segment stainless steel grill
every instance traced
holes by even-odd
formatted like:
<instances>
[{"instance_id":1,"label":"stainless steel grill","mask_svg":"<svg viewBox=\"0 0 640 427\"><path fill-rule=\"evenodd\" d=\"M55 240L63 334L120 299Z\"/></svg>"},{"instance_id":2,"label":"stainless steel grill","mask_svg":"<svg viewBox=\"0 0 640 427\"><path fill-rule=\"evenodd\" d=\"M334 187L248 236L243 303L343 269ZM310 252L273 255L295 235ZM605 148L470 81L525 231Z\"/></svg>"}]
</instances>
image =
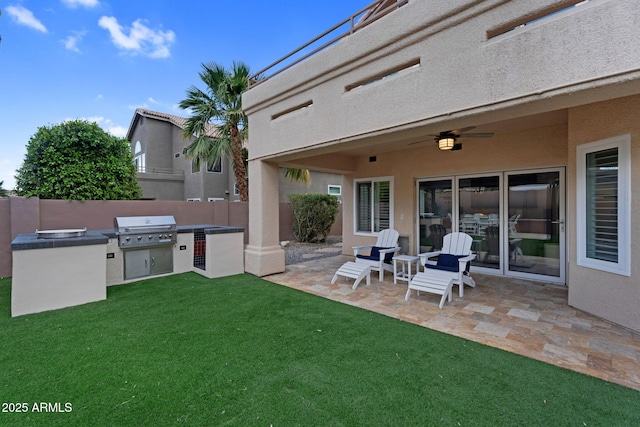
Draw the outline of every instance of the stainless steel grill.
<instances>
[{"instance_id":1,"label":"stainless steel grill","mask_svg":"<svg viewBox=\"0 0 640 427\"><path fill-rule=\"evenodd\" d=\"M130 217L115 217L114 222L117 231L119 246L122 250L137 248L152 247L162 245L171 245L177 242L176 223L173 216L132 216Z\"/></svg>"},{"instance_id":2,"label":"stainless steel grill","mask_svg":"<svg viewBox=\"0 0 640 427\"><path fill-rule=\"evenodd\" d=\"M118 243L124 254L124 280L173 272L173 246L177 241L176 224L173 216L135 216L133 217L115 217L114 224L117 229Z\"/></svg>"}]
</instances>

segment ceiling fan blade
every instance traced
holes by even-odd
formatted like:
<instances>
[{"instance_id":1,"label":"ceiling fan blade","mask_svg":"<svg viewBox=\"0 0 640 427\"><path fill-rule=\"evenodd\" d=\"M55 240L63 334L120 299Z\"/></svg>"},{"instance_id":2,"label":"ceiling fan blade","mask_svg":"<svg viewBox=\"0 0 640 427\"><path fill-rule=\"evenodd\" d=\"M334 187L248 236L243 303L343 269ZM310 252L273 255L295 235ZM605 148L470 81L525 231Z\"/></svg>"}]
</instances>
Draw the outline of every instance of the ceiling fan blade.
<instances>
[{"instance_id":1,"label":"ceiling fan blade","mask_svg":"<svg viewBox=\"0 0 640 427\"><path fill-rule=\"evenodd\" d=\"M460 135L464 133L475 128L475 126L470 126L464 128L447 131L440 133L443 134L449 134Z\"/></svg>"},{"instance_id":2,"label":"ceiling fan blade","mask_svg":"<svg viewBox=\"0 0 640 427\"><path fill-rule=\"evenodd\" d=\"M494 136L494 133L490 132L486 132L488 133L464 133L457 136L461 138L463 137L468 138L489 138Z\"/></svg>"},{"instance_id":3,"label":"ceiling fan blade","mask_svg":"<svg viewBox=\"0 0 640 427\"><path fill-rule=\"evenodd\" d=\"M462 149L462 144L460 143L456 143L451 150L452 151L457 151Z\"/></svg>"}]
</instances>

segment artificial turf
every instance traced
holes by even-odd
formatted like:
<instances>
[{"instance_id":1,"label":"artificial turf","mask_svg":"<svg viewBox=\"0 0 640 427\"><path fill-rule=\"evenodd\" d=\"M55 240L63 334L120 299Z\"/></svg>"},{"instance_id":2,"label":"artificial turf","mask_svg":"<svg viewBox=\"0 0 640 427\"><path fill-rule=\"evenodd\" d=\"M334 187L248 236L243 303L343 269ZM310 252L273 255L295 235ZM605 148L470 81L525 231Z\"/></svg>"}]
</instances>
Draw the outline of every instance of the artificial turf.
<instances>
[{"instance_id":1,"label":"artificial turf","mask_svg":"<svg viewBox=\"0 0 640 427\"><path fill-rule=\"evenodd\" d=\"M429 426L631 426L640 425L640 392L618 385L377 314L283 287L246 274L211 281L192 272L109 288L107 301L10 319L10 279L0 280L0 400L7 411L0 412L0 425L93 426L233 425L250 426ZM16 404L27 403L27 412L15 412Z\"/></svg>"}]
</instances>

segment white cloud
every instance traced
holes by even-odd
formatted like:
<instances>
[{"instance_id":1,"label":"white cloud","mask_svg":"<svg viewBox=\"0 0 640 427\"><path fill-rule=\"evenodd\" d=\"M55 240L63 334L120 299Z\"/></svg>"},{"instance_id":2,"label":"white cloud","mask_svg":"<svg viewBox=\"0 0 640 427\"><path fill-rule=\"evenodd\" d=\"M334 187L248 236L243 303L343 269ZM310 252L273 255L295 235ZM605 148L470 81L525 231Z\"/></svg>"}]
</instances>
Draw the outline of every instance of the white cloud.
<instances>
[{"instance_id":1,"label":"white cloud","mask_svg":"<svg viewBox=\"0 0 640 427\"><path fill-rule=\"evenodd\" d=\"M77 45L82 39L86 33L87 32L74 32L74 35L71 35L61 41L64 45L66 49L79 53L80 51Z\"/></svg>"},{"instance_id":2,"label":"white cloud","mask_svg":"<svg viewBox=\"0 0 640 427\"><path fill-rule=\"evenodd\" d=\"M99 1L97 0L63 0L61 1L69 7L74 8L80 6L86 7L87 8L91 8L95 7L99 5Z\"/></svg>"},{"instance_id":3,"label":"white cloud","mask_svg":"<svg viewBox=\"0 0 640 427\"><path fill-rule=\"evenodd\" d=\"M101 101L104 99L104 98L103 94L99 94L96 96L96 100Z\"/></svg>"},{"instance_id":4,"label":"white cloud","mask_svg":"<svg viewBox=\"0 0 640 427\"><path fill-rule=\"evenodd\" d=\"M175 33L170 30L165 32L160 30L153 30L148 27L139 19L133 22L131 29L124 28L120 25L115 17L102 16L99 20L99 26L109 31L112 40L116 47L132 54L142 54L152 58L165 58L170 56L170 45L175 41ZM126 34L127 30L129 34Z\"/></svg>"},{"instance_id":5,"label":"white cloud","mask_svg":"<svg viewBox=\"0 0 640 427\"><path fill-rule=\"evenodd\" d=\"M47 32L46 27L35 17L31 11L21 6L8 6L5 10L16 22L20 24L42 32Z\"/></svg>"},{"instance_id":6,"label":"white cloud","mask_svg":"<svg viewBox=\"0 0 640 427\"><path fill-rule=\"evenodd\" d=\"M139 108L146 109L147 109L149 108L148 104L144 103L146 104L133 105L129 105L128 108L132 110L135 110Z\"/></svg>"},{"instance_id":7,"label":"white cloud","mask_svg":"<svg viewBox=\"0 0 640 427\"><path fill-rule=\"evenodd\" d=\"M127 136L128 128L125 128L121 126L113 126L108 128L108 132L117 137L123 138Z\"/></svg>"},{"instance_id":8,"label":"white cloud","mask_svg":"<svg viewBox=\"0 0 640 427\"><path fill-rule=\"evenodd\" d=\"M155 104L159 104L159 102L154 99L155 98L149 97L148 100L150 103Z\"/></svg>"}]
</instances>

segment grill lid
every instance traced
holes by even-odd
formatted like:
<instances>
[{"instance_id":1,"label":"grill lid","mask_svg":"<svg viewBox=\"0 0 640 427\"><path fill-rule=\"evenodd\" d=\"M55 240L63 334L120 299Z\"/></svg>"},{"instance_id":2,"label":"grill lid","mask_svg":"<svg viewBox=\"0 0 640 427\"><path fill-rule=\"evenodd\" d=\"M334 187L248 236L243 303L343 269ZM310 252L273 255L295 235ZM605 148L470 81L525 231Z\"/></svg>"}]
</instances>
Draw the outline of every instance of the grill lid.
<instances>
[{"instance_id":1,"label":"grill lid","mask_svg":"<svg viewBox=\"0 0 640 427\"><path fill-rule=\"evenodd\" d=\"M114 222L115 227L117 228L119 232L134 232L157 229L160 230L168 230L175 229L176 223L173 216L169 215L170 216L141 216L119 217L115 217Z\"/></svg>"}]
</instances>

